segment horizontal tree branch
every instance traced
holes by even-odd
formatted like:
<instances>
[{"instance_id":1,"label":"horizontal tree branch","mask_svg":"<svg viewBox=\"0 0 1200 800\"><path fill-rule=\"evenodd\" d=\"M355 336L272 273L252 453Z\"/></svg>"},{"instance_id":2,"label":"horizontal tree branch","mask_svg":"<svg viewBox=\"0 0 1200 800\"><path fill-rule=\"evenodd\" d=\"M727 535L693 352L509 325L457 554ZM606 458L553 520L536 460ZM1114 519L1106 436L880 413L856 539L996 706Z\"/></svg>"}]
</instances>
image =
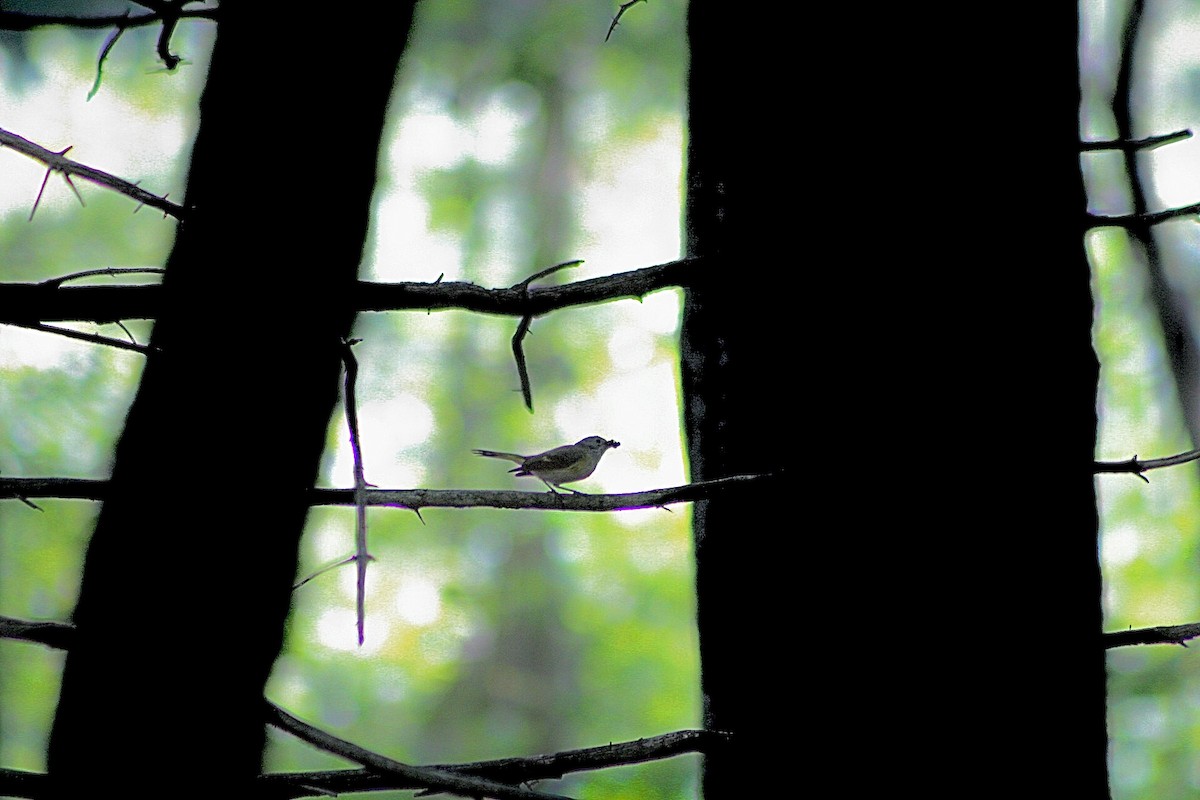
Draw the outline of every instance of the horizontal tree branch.
<instances>
[{"instance_id":1,"label":"horizontal tree branch","mask_svg":"<svg viewBox=\"0 0 1200 800\"><path fill-rule=\"evenodd\" d=\"M1191 130L1184 129L1172 133L1147 137L1138 139L1125 139L1083 142L1080 147L1082 152L1113 150L1118 150L1129 152L1152 149L1167 144L1185 140L1193 135Z\"/></svg>"},{"instance_id":2,"label":"horizontal tree branch","mask_svg":"<svg viewBox=\"0 0 1200 800\"><path fill-rule=\"evenodd\" d=\"M1137 226L1153 225L1173 219L1200 215L1200 202L1186 206L1154 212L1107 216L1092 214L1086 214L1088 228L1111 226L1129 228Z\"/></svg>"},{"instance_id":3,"label":"horizontal tree branch","mask_svg":"<svg viewBox=\"0 0 1200 800\"><path fill-rule=\"evenodd\" d=\"M0 638L15 639L44 645L56 649L67 650L75 636L75 628L71 624L49 621L27 621L0 615Z\"/></svg>"},{"instance_id":4,"label":"horizontal tree branch","mask_svg":"<svg viewBox=\"0 0 1200 800\"><path fill-rule=\"evenodd\" d=\"M1140 460L1136 455L1126 461L1115 462L1095 461L1093 467L1093 474L1116 473L1131 473L1148 482L1143 473L1149 470L1173 466L1200 459L1200 449L1196 449L1171 456L1154 459Z\"/></svg>"},{"instance_id":5,"label":"horizontal tree branch","mask_svg":"<svg viewBox=\"0 0 1200 800\"><path fill-rule=\"evenodd\" d=\"M1200 623L1190 623L1172 626L1162 626L1105 633L1103 639L1105 649L1135 645L1158 644L1174 644L1186 647L1186 641L1200 636Z\"/></svg>"},{"instance_id":6,"label":"horizontal tree branch","mask_svg":"<svg viewBox=\"0 0 1200 800\"><path fill-rule=\"evenodd\" d=\"M358 282L354 296L355 309L365 312L453 309L520 317L541 315L555 310L625 298L640 298L662 289L687 286L712 273L715 267L711 259L691 258L556 286L488 288L467 282L395 283ZM51 282L23 283L0 283L0 322L101 321L156 318L161 305L162 287L157 284L64 286ZM237 291L236 280L230 280L229 291Z\"/></svg>"},{"instance_id":7,"label":"horizontal tree branch","mask_svg":"<svg viewBox=\"0 0 1200 800\"><path fill-rule=\"evenodd\" d=\"M540 756L511 758L460 764L435 764L428 767L441 771L468 774L509 783L562 778L565 774L640 763L693 753L710 753L730 743L730 735L722 732L701 730L682 730L645 738ZM334 794L410 788L390 783L386 778L366 768L266 774L260 778L260 784L271 789L265 794L274 800L312 796L318 792Z\"/></svg>"},{"instance_id":8,"label":"horizontal tree branch","mask_svg":"<svg viewBox=\"0 0 1200 800\"><path fill-rule=\"evenodd\" d=\"M556 494L549 492L467 489L367 489L366 504L370 506L397 507L415 510L426 508L492 508L598 512L663 507L672 504L708 499L727 491L752 488L761 491L782 480L782 474L743 475L641 492L618 494ZM109 485L105 480L70 478L38 478L0 477L0 499L35 498L105 500ZM312 505L355 505L354 489L314 488L309 492Z\"/></svg>"},{"instance_id":9,"label":"horizontal tree branch","mask_svg":"<svg viewBox=\"0 0 1200 800\"><path fill-rule=\"evenodd\" d=\"M0 11L0 30L15 31L27 31L41 27L58 26L92 29L100 29L112 27L137 27L161 24L165 16L157 11L124 15L83 16L62 14L34 14L12 11ZM173 12L173 16L183 19L200 19L217 20L220 12L220 8L206 8L204 9L182 10Z\"/></svg>"}]
</instances>

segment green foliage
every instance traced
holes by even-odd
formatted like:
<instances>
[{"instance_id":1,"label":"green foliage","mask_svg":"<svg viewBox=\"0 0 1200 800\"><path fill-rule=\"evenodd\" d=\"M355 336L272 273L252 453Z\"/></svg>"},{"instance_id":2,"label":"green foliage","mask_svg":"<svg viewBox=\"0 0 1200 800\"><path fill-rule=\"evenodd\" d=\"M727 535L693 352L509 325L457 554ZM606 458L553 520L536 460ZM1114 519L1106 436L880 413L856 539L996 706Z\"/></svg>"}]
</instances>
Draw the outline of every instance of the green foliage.
<instances>
[{"instance_id":1,"label":"green foliage","mask_svg":"<svg viewBox=\"0 0 1200 800\"><path fill-rule=\"evenodd\" d=\"M353 643L353 568L336 569L297 589L288 640L267 688L268 697L316 725L395 758L416 762L466 760L550 752L699 726L700 709L688 508L615 515L426 510L423 522L405 510L371 510L366 646ZM487 285L509 285L555 262L582 257L588 263L548 281L572 280L677 258L680 179L671 169L654 168L651 192L637 182L648 147L681 161L684 48L682 7L649 4L628 13L608 44L602 42L615 7L544 0L530 4L424 3L393 104L393 142L385 143L376 214L363 277L390 280L472 280ZM675 343L679 298L664 292L644 301L564 311L535 320L526 345L537 413L521 404L510 342L516 320L455 312L366 314L358 322L359 393L367 479L381 486L542 488L470 453L476 447L535 451L597 433L624 441L579 489L629 491L682 481ZM55 341L59 362L0 362L0 473L104 477L140 371L140 357ZM169 76L155 72L152 31L127 31L106 58L100 91L86 103L104 35L31 34L29 52L44 75L23 88L28 95L59 85L60 104L82 107L83 126L45 144L77 144L72 155L88 164L89 140L114 106L148 124L183 119L170 170L155 159L138 175L96 164L178 198L206 54L208 23L182 24L173 49L200 64ZM8 206L0 230L4 280L35 280L101 266L162 266L171 244L175 224L99 188L84 185L85 209L54 176L32 223L28 203ZM96 506L86 503L45 503L46 512L0 502L1 614L48 619L68 619ZM39 770L62 658L27 645L0 642L0 701L4 710L0 757L5 765ZM561 791L612 797L675 798L695 795L697 758L568 778ZM353 514L345 509L315 508L302 543L302 576L352 551ZM269 769L329 768L345 764L274 732L266 758ZM344 421L331 419L323 485L350 485ZM35 168L25 180L30 205L41 175ZM418 138L432 120L443 126L433 139ZM609 197L625 197L628 207L613 209ZM27 339L0 351L25 352Z\"/></svg>"},{"instance_id":2,"label":"green foliage","mask_svg":"<svg viewBox=\"0 0 1200 800\"><path fill-rule=\"evenodd\" d=\"M1200 555L1200 483L1194 464L1150 473L1148 485L1128 475L1105 475L1098 478L1105 594L1105 629L1109 631L1193 621L1200 606L1200 588L1196 571ZM1100 408L1101 422L1098 459L1121 460L1136 454L1145 459L1191 449L1174 394L1175 385L1162 357L1163 345L1141 269L1122 232L1092 233L1091 247L1097 308L1095 344L1101 365ZM1176 795L1189 792L1191 766L1200 736L1200 724L1187 697L1195 692L1192 663L1180 649L1160 647L1149 649L1124 649L1109 653L1109 718L1111 778L1115 797L1140 797L1146 793Z\"/></svg>"}]
</instances>

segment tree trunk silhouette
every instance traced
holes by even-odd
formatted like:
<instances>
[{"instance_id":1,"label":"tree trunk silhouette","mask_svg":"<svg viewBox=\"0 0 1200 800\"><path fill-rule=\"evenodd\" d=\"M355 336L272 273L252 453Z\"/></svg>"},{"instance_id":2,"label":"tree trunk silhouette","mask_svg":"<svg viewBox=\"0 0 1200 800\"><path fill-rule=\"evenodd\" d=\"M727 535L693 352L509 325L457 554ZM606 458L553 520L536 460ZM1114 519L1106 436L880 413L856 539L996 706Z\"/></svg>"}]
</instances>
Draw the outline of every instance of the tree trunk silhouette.
<instances>
[{"instance_id":1,"label":"tree trunk silhouette","mask_svg":"<svg viewBox=\"0 0 1200 800\"><path fill-rule=\"evenodd\" d=\"M741 501L716 498L695 507L698 614L706 727L735 732L739 746L705 758L705 798L774 796L819 779L854 789L897 781L939 796L985 786L991 796L1107 797L1104 675L1094 479L1096 360L1090 337L1092 306L1083 237L1086 203L1079 164L1078 10L1000 10L953 21L943 10L811 8L795 24L693 3L688 20L691 51L688 188L689 253L721 259L718 278L687 293L682 339L684 399L692 480L786 468L778 490Z\"/></svg>"},{"instance_id":2,"label":"tree trunk silhouette","mask_svg":"<svg viewBox=\"0 0 1200 800\"><path fill-rule=\"evenodd\" d=\"M712 4L692 3L687 23L691 57L688 81L687 255L716 260L709 280L686 291L681 337L681 375L691 481L741 474L770 473L790 465L779 439L787 434L794 377L781 353L797 345L800 328L787 325L794 315L796 275L773 267L794 207L765 186L777 159L787 159L789 147L773 148L777 135L752 122L762 117L761 96L744 90L781 65L754 56L757 46L767 53L782 37L776 32L758 30L754 15L736 14ZM761 497L730 497L695 503L693 516L697 569L697 604L705 727L735 734L731 749L706 756L702 790L708 799L748 796L753 759L766 753L760 746L769 729L762 727L784 684L776 684L780 662L761 658L761 615L778 600L791 608L795 601L782 577L784 561L774 560L780 529L795 525L765 491Z\"/></svg>"},{"instance_id":3,"label":"tree trunk silhouette","mask_svg":"<svg viewBox=\"0 0 1200 800\"><path fill-rule=\"evenodd\" d=\"M370 23L314 27L311 13L236 3L223 9L190 170L187 204L194 208L180 226L164 281L164 304L153 334L154 346L117 450L110 489L87 554L80 599L73 617L79 633L68 659L48 757L57 796L83 796L105 783L123 797L185 797L217 790L238 795L259 772L265 733L261 712L262 689L281 645L296 566L296 549L339 385L339 338L348 334L353 317L351 295L367 227L385 108L412 19L411 2L371 15Z\"/></svg>"}]
</instances>

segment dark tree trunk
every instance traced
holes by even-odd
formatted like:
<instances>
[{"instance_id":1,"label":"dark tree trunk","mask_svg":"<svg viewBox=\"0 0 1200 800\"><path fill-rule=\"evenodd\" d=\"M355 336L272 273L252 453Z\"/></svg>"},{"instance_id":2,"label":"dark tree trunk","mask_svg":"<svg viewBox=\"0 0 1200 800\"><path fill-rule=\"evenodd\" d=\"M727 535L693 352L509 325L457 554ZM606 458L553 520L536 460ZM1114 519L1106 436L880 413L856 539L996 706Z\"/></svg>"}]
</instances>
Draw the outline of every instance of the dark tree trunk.
<instances>
[{"instance_id":1,"label":"dark tree trunk","mask_svg":"<svg viewBox=\"0 0 1200 800\"><path fill-rule=\"evenodd\" d=\"M125 798L180 797L215 791L236 797L259 770L265 731L260 715L264 683L281 646L296 564L296 549L339 385L339 338L348 334L353 317L351 298L367 227L385 108L411 21L412 3L396 4L358 24L321 25L310 12L268 4L231 4L223 9L190 172L187 204L195 208L180 227L164 283L164 301L143 378L117 450L111 486L88 551L80 600L74 615L79 635L69 654L49 754L58 796L82 796L104 787Z\"/></svg>"},{"instance_id":2,"label":"dark tree trunk","mask_svg":"<svg viewBox=\"0 0 1200 800\"><path fill-rule=\"evenodd\" d=\"M768 53L780 34L755 30L752 16L710 4L692 3L689 13L690 68L688 81L687 254L711 259L709 278L686 292L681 341L683 400L692 481L742 474L770 473L791 465L783 445L789 434L791 408L806 393L806 378L795 369L801 329L793 325L799 274L778 262L795 205L779 195L787 185L769 185L768 177L789 154L776 132L757 123L773 113L762 106L763 94L747 90L780 73L775 57L749 57L757 43ZM794 508L759 498L730 497L697 503L694 508L698 615L705 727L735 734L733 748L707 756L703 782L704 797L715 799L747 796L753 760L765 752L757 748L768 705L783 712L776 722L787 722L787 714L775 699L787 682L778 682L780 661L766 654L782 644L762 626L763 615L793 606L784 564L791 531L798 523Z\"/></svg>"},{"instance_id":3,"label":"dark tree trunk","mask_svg":"<svg viewBox=\"0 0 1200 800\"><path fill-rule=\"evenodd\" d=\"M1107 796L1104 678L1093 461L1097 367L1090 336L1092 310L1082 225L1086 208L1078 156L1077 8L948 13L943 9L811 6L795 20L694 2L690 12L688 222L689 254L717 259L713 280L688 292L681 339L685 420L693 480L786 468L781 485L756 497L715 499L695 509L698 615L706 727L734 732L740 745L705 758L705 798L777 796L817 782L851 794L902 787L933 796L979 792L995 796Z\"/></svg>"}]
</instances>

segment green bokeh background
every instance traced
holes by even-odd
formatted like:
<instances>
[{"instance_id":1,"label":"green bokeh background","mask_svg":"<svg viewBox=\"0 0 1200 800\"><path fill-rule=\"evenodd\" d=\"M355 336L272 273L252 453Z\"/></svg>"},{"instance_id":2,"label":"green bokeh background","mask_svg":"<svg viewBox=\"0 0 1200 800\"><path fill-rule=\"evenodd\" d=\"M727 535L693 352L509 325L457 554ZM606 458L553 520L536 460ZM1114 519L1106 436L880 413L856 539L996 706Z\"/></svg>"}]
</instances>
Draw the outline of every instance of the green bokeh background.
<instances>
[{"instance_id":1,"label":"green bokeh background","mask_svg":"<svg viewBox=\"0 0 1200 800\"><path fill-rule=\"evenodd\" d=\"M389 756L417 764L537 754L697 727L701 717L688 508L673 511L591 514L426 510L423 521L402 510L371 510L367 647L343 646L353 627L352 569L329 572L297 590L288 639L266 691L269 698L316 725ZM471 280L487 286L508 285L556 262L583 257L589 264L549 280L564 281L677 259L682 141L672 168L641 178L669 184L673 204L647 214L634 193L627 212L631 242L601 241L585 191L642 148L683 127L686 47L682 4L641 5L629 13L609 43L603 41L614 9L606 3L544 1L523 3L423 2L392 104L389 136L398 141L409 115L434 113L488 138L480 116L500 107L514 127L513 144L503 159L457 158L445 166L392 171L385 142L375 224L361 273L376 280ZM598 432L624 442L600 467L622 491L653 486L620 484L622 463L652 475L664 464L681 473L674 319L680 302L673 291L645 299L566 311L537 320L527 346L537 414L520 403L509 342L516 320L456 312L367 314L356 324L367 479L387 488L394 474L426 487L539 488L510 479L499 462L472 457L472 447L538 450ZM185 21L172 46L191 63L169 75L154 61L154 29L128 30L108 57L99 94L87 101L106 31L35 30L0 48L0 125L54 149L76 142L73 157L177 198L184 194L188 156L214 25ZM0 330L0 474L104 478L140 373L140 356L3 326ZM163 266L175 225L117 195L82 183L86 208L55 178L33 219L27 219L42 171L18 154L0 151L0 183L20 186L29 203L5 207L0 218L0 281L37 280L100 267ZM81 562L98 504L46 500L40 513L14 501L0 503L0 614L27 619L68 620L76 598ZM42 770L63 655L34 645L0 640L0 766ZM553 789L580 796L683 798L697 795L698 759L681 758L566 779ZM315 508L303 538L300 577L353 550L353 512ZM181 134L156 157L136 148L130 173L89 159L91 137L125 137L148 120L169 121ZM270 771L351 766L273 730L266 759ZM268 464L229 441L229 471L214 483L246 483ZM345 426L334 417L322 485L343 485ZM621 383L654 389L626 424L610 407ZM68 130L30 99L46 91L84 120ZM393 215L384 199L417 194L423 203L424 219ZM646 218L666 229L671 248L637 247ZM448 258L408 256L414 241L448 241ZM119 130L99 131L108 103L130 121ZM221 565L212 564L212 583L195 591L221 591ZM79 324L80 329L124 337L118 327ZM280 80L307 80L299 60ZM269 174L248 175L248 184L269 190ZM133 322L131 335L144 342L151 324ZM622 350L632 342L640 355L630 367ZM313 42L275 44L302 54ZM330 202L316 185L310 202Z\"/></svg>"}]
</instances>

